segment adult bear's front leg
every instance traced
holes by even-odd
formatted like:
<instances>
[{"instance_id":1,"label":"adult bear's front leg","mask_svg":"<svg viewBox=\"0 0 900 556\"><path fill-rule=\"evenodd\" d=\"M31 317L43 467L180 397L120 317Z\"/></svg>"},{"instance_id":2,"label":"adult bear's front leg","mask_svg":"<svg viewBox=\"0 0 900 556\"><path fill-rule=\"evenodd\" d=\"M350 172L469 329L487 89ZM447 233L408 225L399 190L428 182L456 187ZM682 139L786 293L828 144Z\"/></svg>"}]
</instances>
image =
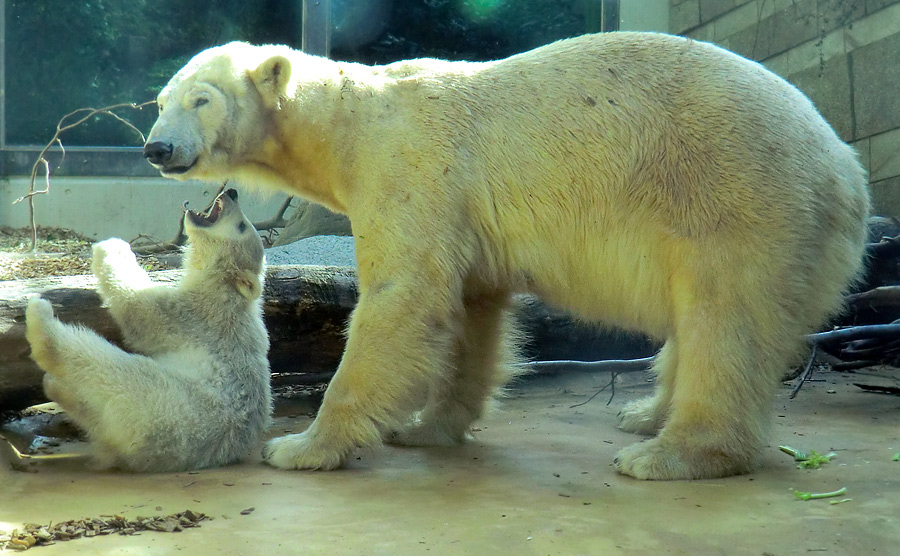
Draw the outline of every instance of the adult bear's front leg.
<instances>
[{"instance_id":1,"label":"adult bear's front leg","mask_svg":"<svg viewBox=\"0 0 900 556\"><path fill-rule=\"evenodd\" d=\"M263 457L271 465L287 469L332 469L340 466L355 448L380 443L383 432L407 422L412 412L421 407L429 384L444 379L449 371L449 358L459 312L449 292L454 290L440 280L429 282L410 280L405 282L380 282L363 292L352 317L347 348L339 368L328 388L316 419L306 432L273 439L265 447Z\"/></svg>"}]
</instances>

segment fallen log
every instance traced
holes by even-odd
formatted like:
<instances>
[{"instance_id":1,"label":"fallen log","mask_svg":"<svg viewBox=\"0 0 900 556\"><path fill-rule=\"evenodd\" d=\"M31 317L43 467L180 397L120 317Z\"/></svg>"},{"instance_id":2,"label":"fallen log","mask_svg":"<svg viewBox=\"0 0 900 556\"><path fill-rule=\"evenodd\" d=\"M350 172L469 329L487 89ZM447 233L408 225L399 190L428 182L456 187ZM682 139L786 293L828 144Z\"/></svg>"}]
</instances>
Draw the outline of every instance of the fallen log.
<instances>
[{"instance_id":1,"label":"fallen log","mask_svg":"<svg viewBox=\"0 0 900 556\"><path fill-rule=\"evenodd\" d=\"M273 266L268 269L264 294L264 316L270 339L269 357L272 371L278 378L276 384L306 384L326 381L337 367L344 349L347 320L359 297L355 271L349 267L293 266ZM29 357L30 350L24 335L25 323L24 312L28 296L39 293L52 303L57 317L64 322L80 323L121 346L121 335L95 291L95 277L87 275L0 282L0 411L15 410L46 401L41 385L43 373ZM580 359L586 360L639 358L653 354L657 346L643 336L614 331L606 332L571 319L564 313L550 309L531 296L518 296L514 302L514 311L528 339L524 356L534 360ZM151 272L151 276L156 282L175 285L183 270Z\"/></svg>"}]
</instances>

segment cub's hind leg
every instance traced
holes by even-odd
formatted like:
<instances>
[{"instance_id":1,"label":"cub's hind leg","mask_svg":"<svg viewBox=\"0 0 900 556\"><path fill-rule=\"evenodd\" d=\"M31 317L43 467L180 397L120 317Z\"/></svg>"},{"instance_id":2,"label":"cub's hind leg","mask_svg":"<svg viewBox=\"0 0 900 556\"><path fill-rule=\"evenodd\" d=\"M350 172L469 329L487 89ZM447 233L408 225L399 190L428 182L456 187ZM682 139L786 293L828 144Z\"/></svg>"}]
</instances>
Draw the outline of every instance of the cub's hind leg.
<instances>
[{"instance_id":1,"label":"cub's hind leg","mask_svg":"<svg viewBox=\"0 0 900 556\"><path fill-rule=\"evenodd\" d=\"M470 300L464 303L464 313L451 362L454 367L452 375L432 386L426 405L409 428L391 433L386 441L393 444L411 446L453 445L466 440L473 422L482 417L493 394L514 375L513 368L517 354L517 334L506 309L506 295L493 298Z\"/></svg>"},{"instance_id":2,"label":"cub's hind leg","mask_svg":"<svg viewBox=\"0 0 900 556\"><path fill-rule=\"evenodd\" d=\"M84 359L93 354L98 342L106 342L91 331L64 324L54 317L51 303L35 295L29 300L26 311L26 338L30 345L32 358L40 368L46 372L43 381L45 393L48 398L58 403L76 423L89 431L98 421L98 413L84 394L83 390L91 391L91 381L83 378L80 373L88 371L94 366ZM101 400L106 398L100 395Z\"/></svg>"},{"instance_id":3,"label":"cub's hind leg","mask_svg":"<svg viewBox=\"0 0 900 556\"><path fill-rule=\"evenodd\" d=\"M63 406L82 427L91 429L104 411L110 410L120 398L130 396L140 399L146 396L146 389L154 384L146 377L137 376L130 371L140 362L149 362L149 358L124 352L93 331L82 327L63 323L53 316L52 305L47 301L36 296L30 299L26 311L26 337L31 347L32 357L39 367L47 373L44 380L45 390L49 397Z\"/></svg>"}]
</instances>

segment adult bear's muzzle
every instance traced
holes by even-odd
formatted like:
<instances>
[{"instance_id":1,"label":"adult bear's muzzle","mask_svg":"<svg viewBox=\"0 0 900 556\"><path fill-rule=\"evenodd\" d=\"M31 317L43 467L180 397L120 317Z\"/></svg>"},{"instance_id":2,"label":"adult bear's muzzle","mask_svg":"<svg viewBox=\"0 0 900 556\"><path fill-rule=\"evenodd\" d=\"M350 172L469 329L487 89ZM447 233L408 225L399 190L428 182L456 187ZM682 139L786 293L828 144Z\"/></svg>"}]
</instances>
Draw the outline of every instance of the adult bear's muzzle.
<instances>
[{"instance_id":1,"label":"adult bear's muzzle","mask_svg":"<svg viewBox=\"0 0 900 556\"><path fill-rule=\"evenodd\" d=\"M143 149L143 155L149 162L155 166L165 165L171 158L174 149L172 144L159 141L146 143Z\"/></svg>"}]
</instances>

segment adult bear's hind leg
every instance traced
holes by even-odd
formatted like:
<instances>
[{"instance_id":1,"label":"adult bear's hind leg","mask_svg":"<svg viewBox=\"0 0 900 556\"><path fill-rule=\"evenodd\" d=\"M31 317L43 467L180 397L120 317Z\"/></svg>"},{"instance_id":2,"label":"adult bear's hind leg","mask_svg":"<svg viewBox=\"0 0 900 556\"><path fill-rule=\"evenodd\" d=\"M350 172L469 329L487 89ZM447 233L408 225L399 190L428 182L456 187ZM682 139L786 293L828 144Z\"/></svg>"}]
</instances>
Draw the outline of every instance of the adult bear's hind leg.
<instances>
[{"instance_id":1,"label":"adult bear's hind leg","mask_svg":"<svg viewBox=\"0 0 900 556\"><path fill-rule=\"evenodd\" d=\"M618 414L618 425L620 429L629 432L647 435L655 435L662 429L668 417L675 383L678 361L678 352L677 345L674 339L669 339L657 354L653 363L653 369L656 374L656 390L654 395L636 400L624 406Z\"/></svg>"},{"instance_id":2,"label":"adult bear's hind leg","mask_svg":"<svg viewBox=\"0 0 900 556\"><path fill-rule=\"evenodd\" d=\"M389 443L410 446L454 445L463 441L469 436L471 424L482 417L492 395L513 376L517 353L517 334L506 310L507 298L506 294L493 297L465 301L464 313L451 363L454 367L448 380L433 385L428 402L414 423L410 427L396 431L385 439Z\"/></svg>"},{"instance_id":3,"label":"adult bear's hind leg","mask_svg":"<svg viewBox=\"0 0 900 556\"><path fill-rule=\"evenodd\" d=\"M688 273L693 279L672 282L676 301L674 337L678 347L677 366L668 419L657 437L628 447L619 453L616 462L619 472L638 478L662 480L714 478L746 473L754 468L769 425L774 391L780 377L801 347L804 330L777 301L787 294L772 283L751 283L756 278L750 267L744 276L706 275L697 280L698 273Z\"/></svg>"}]
</instances>

